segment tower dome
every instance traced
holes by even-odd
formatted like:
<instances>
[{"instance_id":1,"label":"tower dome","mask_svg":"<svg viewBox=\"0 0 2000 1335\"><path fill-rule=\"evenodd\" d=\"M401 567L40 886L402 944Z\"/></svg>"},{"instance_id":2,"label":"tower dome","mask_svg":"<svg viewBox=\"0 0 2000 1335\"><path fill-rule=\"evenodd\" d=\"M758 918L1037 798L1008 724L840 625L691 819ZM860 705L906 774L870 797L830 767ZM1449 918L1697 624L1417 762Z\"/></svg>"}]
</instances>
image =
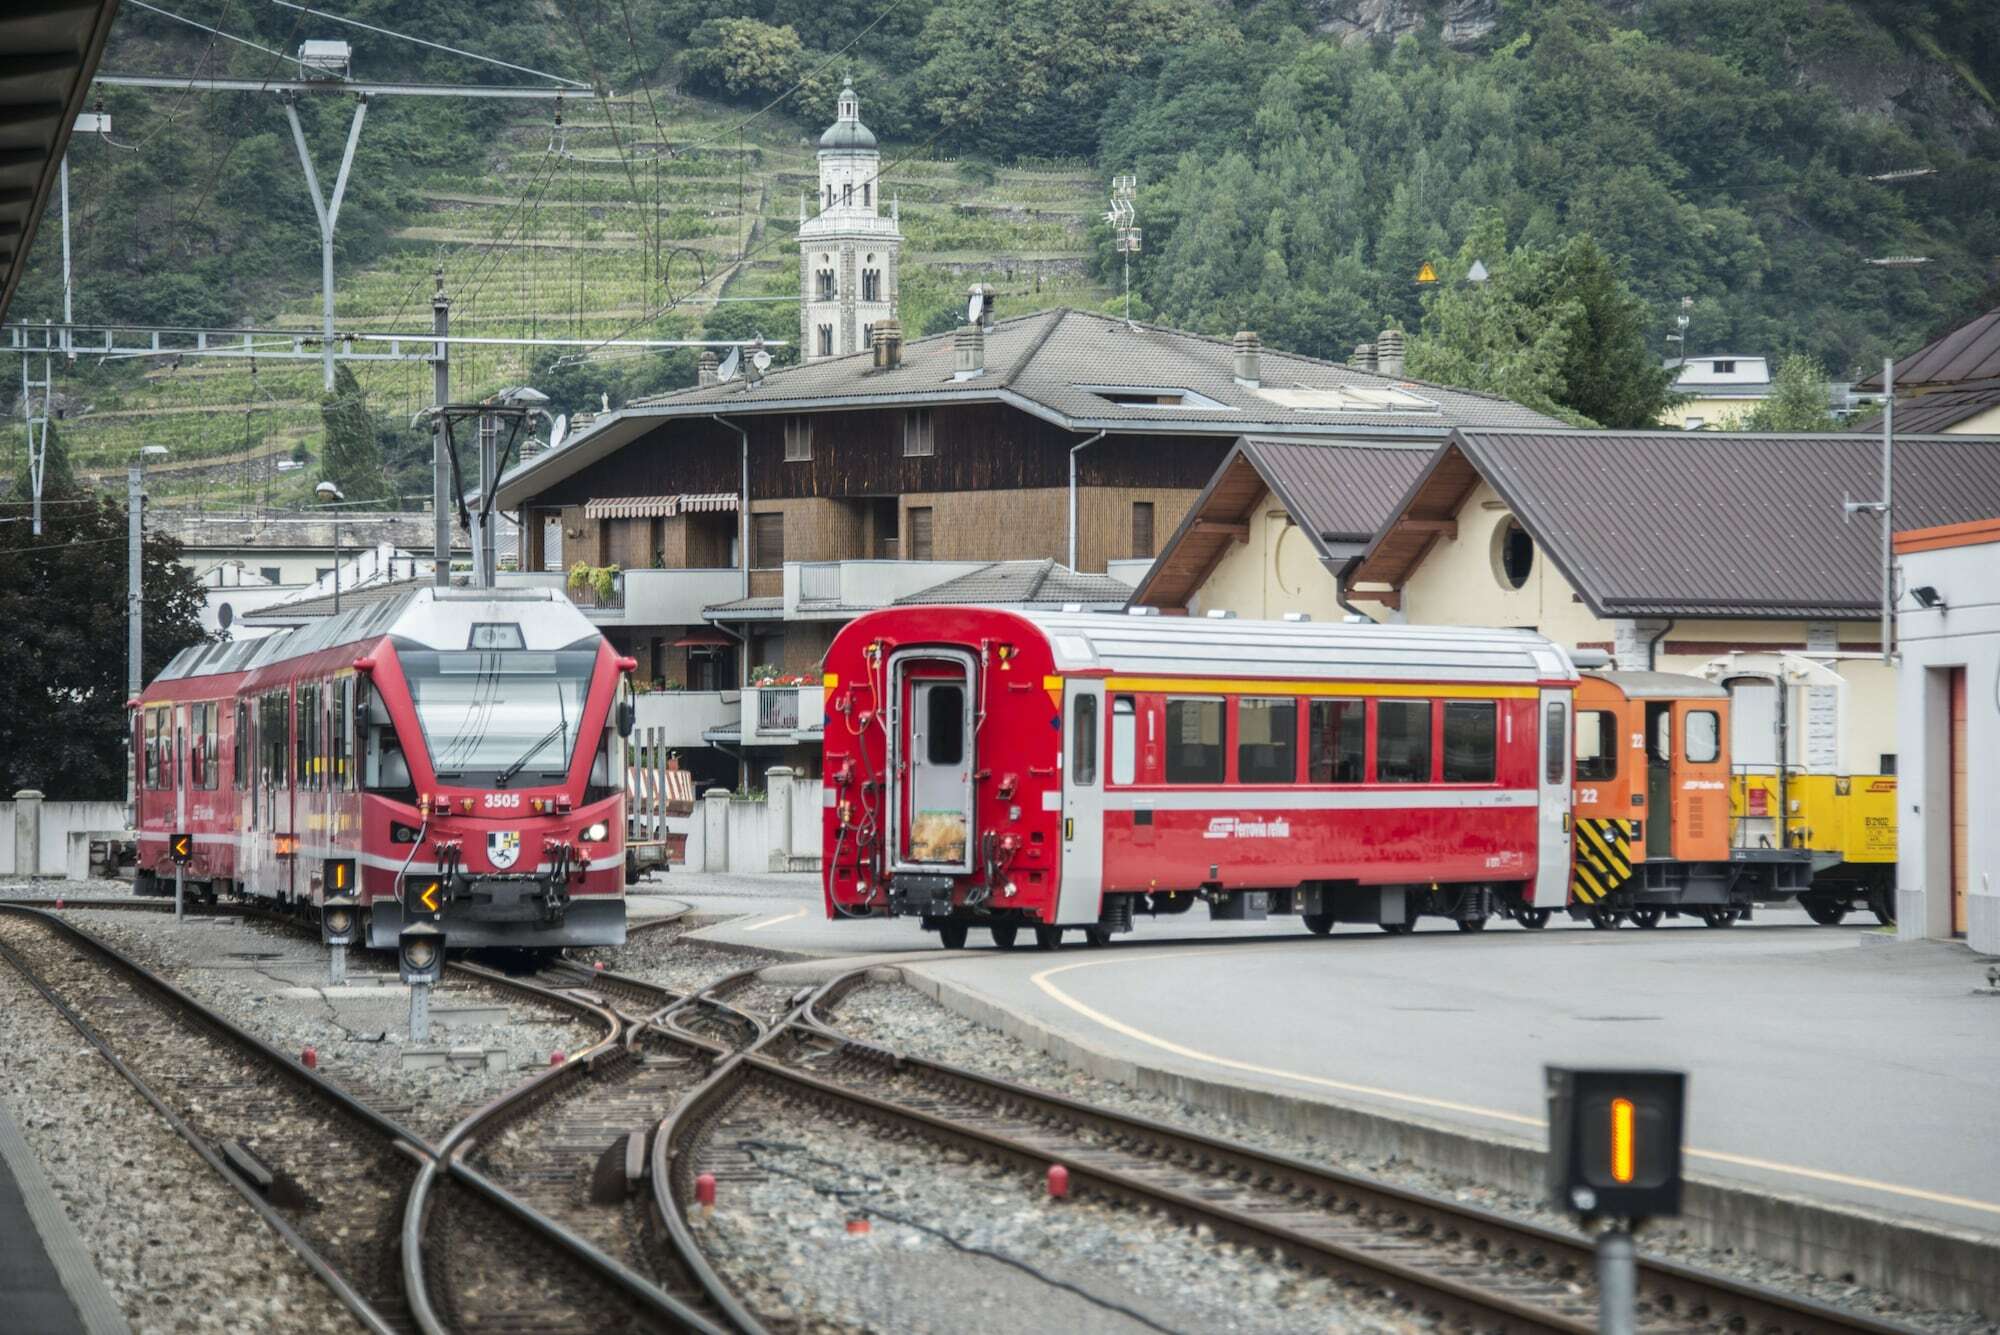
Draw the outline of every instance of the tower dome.
<instances>
[{"instance_id":1,"label":"tower dome","mask_svg":"<svg viewBox=\"0 0 2000 1335\"><path fill-rule=\"evenodd\" d=\"M837 120L822 133L819 142L819 150L836 152L877 151L877 137L860 121L858 113L858 96L854 93L850 75L845 83L837 103Z\"/></svg>"}]
</instances>

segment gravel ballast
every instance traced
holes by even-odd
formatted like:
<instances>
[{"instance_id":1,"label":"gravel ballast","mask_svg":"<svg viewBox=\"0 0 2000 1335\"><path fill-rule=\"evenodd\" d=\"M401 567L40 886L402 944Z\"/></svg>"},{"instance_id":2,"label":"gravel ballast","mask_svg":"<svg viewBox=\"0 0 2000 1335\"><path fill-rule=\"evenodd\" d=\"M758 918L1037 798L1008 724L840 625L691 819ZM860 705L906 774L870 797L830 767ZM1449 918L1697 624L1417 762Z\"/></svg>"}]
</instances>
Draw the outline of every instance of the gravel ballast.
<instances>
[{"instance_id":1,"label":"gravel ballast","mask_svg":"<svg viewBox=\"0 0 2000 1335\"><path fill-rule=\"evenodd\" d=\"M599 1027L567 1012L531 1002L517 994L449 975L433 989L431 1048L477 1049L490 1059L406 1069L408 1000L387 953L350 949L346 991L326 989L326 950L319 943L277 926L191 916L177 927L171 915L77 910L63 915L286 1053L314 1047L320 1073L421 1135L439 1138L468 1112L548 1066L553 1052L573 1053L602 1037ZM506 1022L447 1024L445 1013L455 1007L504 1007Z\"/></svg>"},{"instance_id":2,"label":"gravel ballast","mask_svg":"<svg viewBox=\"0 0 2000 1335\"><path fill-rule=\"evenodd\" d=\"M1039 1179L918 1140L894 1140L767 1095L754 1092L734 1108L705 1148L728 1156L734 1170L720 1188L715 1214L694 1213L695 1234L721 1273L768 1323L789 1329L1040 1335L1055 1330L1085 1335L1154 1331L1290 1335L1294 1332L1395 1332L1425 1329L1381 1293L1338 1283L1214 1238L1214 1234L1094 1201L1051 1201ZM849 1233L849 1220L867 1220L866 1234ZM736 1156L748 1155L755 1169L742 1169Z\"/></svg>"},{"instance_id":3,"label":"gravel ballast","mask_svg":"<svg viewBox=\"0 0 2000 1335\"><path fill-rule=\"evenodd\" d=\"M247 1205L17 972L0 962L0 1030L9 1059L0 1064L0 1094L45 1168L48 1178L137 1335L254 1331L285 1335L354 1331L360 1327L319 1281Z\"/></svg>"},{"instance_id":4,"label":"gravel ballast","mask_svg":"<svg viewBox=\"0 0 2000 1335\"><path fill-rule=\"evenodd\" d=\"M1426 1170L1403 1161L1363 1159L1319 1138L1288 1134L1090 1075L1001 1032L956 1014L918 991L899 984L874 984L856 990L841 1002L831 1022L852 1036L913 1056L956 1065L1149 1120L1460 1201L1566 1232L1572 1223L1535 1200ZM1692 1246L1661 1226L1648 1231L1641 1240L1643 1249L1713 1271L1947 1335L2000 1335L2000 1324L1976 1313L1920 1311L1897 1297L1827 1276L1808 1275L1753 1257Z\"/></svg>"}]
</instances>

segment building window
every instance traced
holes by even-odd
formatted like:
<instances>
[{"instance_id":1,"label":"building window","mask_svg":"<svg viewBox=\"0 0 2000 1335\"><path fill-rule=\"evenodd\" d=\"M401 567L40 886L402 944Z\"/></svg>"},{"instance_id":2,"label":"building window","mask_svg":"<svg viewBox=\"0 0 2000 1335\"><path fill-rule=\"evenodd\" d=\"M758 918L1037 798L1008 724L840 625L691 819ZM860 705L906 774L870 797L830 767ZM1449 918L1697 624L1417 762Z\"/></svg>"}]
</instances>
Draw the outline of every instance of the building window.
<instances>
[{"instance_id":1,"label":"building window","mask_svg":"<svg viewBox=\"0 0 2000 1335\"><path fill-rule=\"evenodd\" d=\"M829 324L823 324L818 327L818 355L823 357L833 355L833 326Z\"/></svg>"},{"instance_id":2,"label":"building window","mask_svg":"<svg viewBox=\"0 0 2000 1335\"><path fill-rule=\"evenodd\" d=\"M1379 701L1377 705L1377 783L1428 783L1431 779L1431 704L1427 701Z\"/></svg>"},{"instance_id":3,"label":"building window","mask_svg":"<svg viewBox=\"0 0 2000 1335\"><path fill-rule=\"evenodd\" d=\"M780 512L755 514L751 515L751 563L753 568L762 569L781 568L784 563L784 515Z\"/></svg>"},{"instance_id":4,"label":"building window","mask_svg":"<svg viewBox=\"0 0 2000 1335\"><path fill-rule=\"evenodd\" d=\"M1699 430L1705 427L1707 421L1704 417L1690 415L1684 421L1683 426L1685 430Z\"/></svg>"},{"instance_id":5,"label":"building window","mask_svg":"<svg viewBox=\"0 0 2000 1335\"><path fill-rule=\"evenodd\" d=\"M862 288L861 299L866 302L876 302L881 300L881 277L879 269L865 269L862 275Z\"/></svg>"},{"instance_id":6,"label":"building window","mask_svg":"<svg viewBox=\"0 0 2000 1335\"><path fill-rule=\"evenodd\" d=\"M1493 702L1446 702L1443 713L1443 781L1454 783L1492 783L1496 777L1497 707Z\"/></svg>"},{"instance_id":7,"label":"building window","mask_svg":"<svg viewBox=\"0 0 2000 1335\"><path fill-rule=\"evenodd\" d=\"M852 206L853 187L850 183L842 186L842 202L844 206Z\"/></svg>"},{"instance_id":8,"label":"building window","mask_svg":"<svg viewBox=\"0 0 2000 1335\"><path fill-rule=\"evenodd\" d=\"M1133 502L1132 507L1132 533L1131 556L1135 559L1150 559L1154 554L1154 502Z\"/></svg>"},{"instance_id":9,"label":"building window","mask_svg":"<svg viewBox=\"0 0 2000 1335\"><path fill-rule=\"evenodd\" d=\"M1712 363L1713 374L1734 374L1736 369L1736 362L1732 360L1717 360Z\"/></svg>"},{"instance_id":10,"label":"building window","mask_svg":"<svg viewBox=\"0 0 2000 1335\"><path fill-rule=\"evenodd\" d=\"M324 580L332 575L334 567L315 567L315 580Z\"/></svg>"},{"instance_id":11,"label":"building window","mask_svg":"<svg viewBox=\"0 0 2000 1335\"><path fill-rule=\"evenodd\" d=\"M871 205L871 187L869 183L863 183L862 190L864 208Z\"/></svg>"},{"instance_id":12,"label":"building window","mask_svg":"<svg viewBox=\"0 0 2000 1335\"><path fill-rule=\"evenodd\" d=\"M1238 704L1238 782L1273 784L1294 782L1296 772L1297 701L1286 698L1242 698Z\"/></svg>"},{"instance_id":13,"label":"building window","mask_svg":"<svg viewBox=\"0 0 2000 1335\"><path fill-rule=\"evenodd\" d=\"M1166 702L1166 735L1165 776L1168 783L1221 784L1225 777L1225 754L1223 748L1223 701L1218 698L1192 698L1170 697Z\"/></svg>"},{"instance_id":14,"label":"building window","mask_svg":"<svg viewBox=\"0 0 2000 1335\"><path fill-rule=\"evenodd\" d=\"M864 324L862 328L862 348L866 350L874 348L873 337L874 324L870 322Z\"/></svg>"},{"instance_id":15,"label":"building window","mask_svg":"<svg viewBox=\"0 0 2000 1335\"><path fill-rule=\"evenodd\" d=\"M788 462L799 462L810 461L812 457L812 418L805 416L792 416L785 419L784 428L784 459Z\"/></svg>"},{"instance_id":16,"label":"building window","mask_svg":"<svg viewBox=\"0 0 2000 1335\"><path fill-rule=\"evenodd\" d=\"M904 415L903 451L904 457L928 457L935 455L933 416L931 408L907 410Z\"/></svg>"},{"instance_id":17,"label":"building window","mask_svg":"<svg viewBox=\"0 0 2000 1335\"><path fill-rule=\"evenodd\" d=\"M274 585L283 583L281 567L271 566L264 566L259 568L259 575L267 582Z\"/></svg>"},{"instance_id":18,"label":"building window","mask_svg":"<svg viewBox=\"0 0 2000 1335\"><path fill-rule=\"evenodd\" d=\"M912 507L909 511L909 527L908 559L926 561L933 559L934 508L930 507Z\"/></svg>"},{"instance_id":19,"label":"building window","mask_svg":"<svg viewBox=\"0 0 2000 1335\"><path fill-rule=\"evenodd\" d=\"M834 271L830 269L818 270L815 276L815 298L822 301L833 300L837 295L836 279Z\"/></svg>"},{"instance_id":20,"label":"building window","mask_svg":"<svg viewBox=\"0 0 2000 1335\"><path fill-rule=\"evenodd\" d=\"M1496 528L1493 555L1495 575L1504 588L1519 590L1525 585L1532 570L1534 557L1534 545L1532 539L1515 519L1510 518Z\"/></svg>"}]
</instances>

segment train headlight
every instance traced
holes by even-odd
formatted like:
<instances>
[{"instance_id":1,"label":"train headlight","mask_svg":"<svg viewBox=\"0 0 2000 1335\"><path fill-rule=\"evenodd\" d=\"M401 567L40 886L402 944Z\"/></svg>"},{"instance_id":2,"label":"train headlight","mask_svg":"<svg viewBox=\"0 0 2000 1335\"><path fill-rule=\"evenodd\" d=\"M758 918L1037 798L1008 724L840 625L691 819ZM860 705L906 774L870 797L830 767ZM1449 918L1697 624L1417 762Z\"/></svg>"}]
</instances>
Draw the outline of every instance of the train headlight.
<instances>
[{"instance_id":1,"label":"train headlight","mask_svg":"<svg viewBox=\"0 0 2000 1335\"><path fill-rule=\"evenodd\" d=\"M585 842L602 842L608 838L609 830L608 824L602 820L590 825L583 830L580 837Z\"/></svg>"}]
</instances>

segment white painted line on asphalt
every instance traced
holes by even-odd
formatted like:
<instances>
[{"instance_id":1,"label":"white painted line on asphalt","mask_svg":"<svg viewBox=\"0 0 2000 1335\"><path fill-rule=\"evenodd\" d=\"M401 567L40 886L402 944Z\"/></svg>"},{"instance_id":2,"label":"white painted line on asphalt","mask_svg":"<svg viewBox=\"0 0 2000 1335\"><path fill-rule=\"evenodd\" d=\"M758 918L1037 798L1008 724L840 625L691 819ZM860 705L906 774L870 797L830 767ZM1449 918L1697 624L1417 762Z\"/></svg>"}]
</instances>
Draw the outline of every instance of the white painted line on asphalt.
<instances>
[{"instance_id":1,"label":"white painted line on asphalt","mask_svg":"<svg viewBox=\"0 0 2000 1335\"><path fill-rule=\"evenodd\" d=\"M1048 980L1055 975L1088 967L1184 957L1184 952L1153 952L1144 954L1114 955L1055 966L1030 975L1034 985L1058 1004L1118 1034L1181 1057L1228 1069L1437 1110L1457 1112L1545 1131L1546 1121L1486 1107L1357 1084L1251 1063L1202 1051L1146 1032L1086 1005ZM1724 1152L1685 1147L1687 1157L1882 1193L1961 1209L2000 1216L2000 1204L1861 1177Z\"/></svg>"},{"instance_id":2,"label":"white painted line on asphalt","mask_svg":"<svg viewBox=\"0 0 2000 1335\"><path fill-rule=\"evenodd\" d=\"M803 917L808 913L806 909L802 908L797 910L747 926L740 930L747 932L755 932L774 925Z\"/></svg>"}]
</instances>

